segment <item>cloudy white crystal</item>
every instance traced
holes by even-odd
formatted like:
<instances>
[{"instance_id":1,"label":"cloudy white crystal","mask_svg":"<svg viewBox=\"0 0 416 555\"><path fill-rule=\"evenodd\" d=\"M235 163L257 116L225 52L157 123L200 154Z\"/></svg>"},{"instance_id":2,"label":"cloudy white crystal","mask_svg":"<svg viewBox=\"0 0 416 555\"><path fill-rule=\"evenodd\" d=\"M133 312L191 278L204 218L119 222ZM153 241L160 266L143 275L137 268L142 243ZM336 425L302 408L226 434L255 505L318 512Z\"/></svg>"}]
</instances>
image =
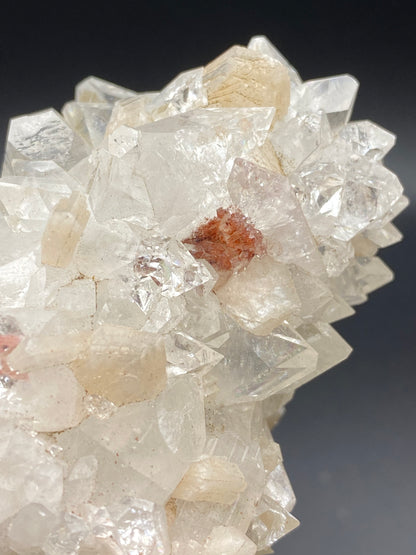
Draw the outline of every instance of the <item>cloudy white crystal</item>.
<instances>
[{"instance_id":1,"label":"cloudy white crystal","mask_svg":"<svg viewBox=\"0 0 416 555\"><path fill-rule=\"evenodd\" d=\"M383 165L383 156L394 146L395 136L369 121L349 121L359 84L352 76L342 75L305 81L266 37L255 36L246 47L236 45L205 66L182 72L160 91L139 93L91 76L82 81L60 115L53 108L11 120L0 186L0 393L0 552L45 555L251 555L270 552L270 545L299 525L292 512L296 500L283 465L282 452L269 431L282 417L295 389L345 359L352 350L331 324L354 313L352 306L365 301L370 292L391 280L394 275L378 256L378 250L402 238L391 220L408 205L398 178Z\"/></svg>"}]
</instances>

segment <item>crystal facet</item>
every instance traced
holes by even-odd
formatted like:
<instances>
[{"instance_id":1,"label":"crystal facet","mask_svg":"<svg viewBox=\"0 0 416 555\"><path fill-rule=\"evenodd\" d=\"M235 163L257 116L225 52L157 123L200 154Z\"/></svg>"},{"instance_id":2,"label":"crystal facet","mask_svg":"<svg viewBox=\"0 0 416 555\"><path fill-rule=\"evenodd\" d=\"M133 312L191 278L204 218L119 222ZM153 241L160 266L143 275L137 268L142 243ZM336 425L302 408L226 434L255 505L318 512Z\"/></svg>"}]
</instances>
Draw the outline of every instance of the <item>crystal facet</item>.
<instances>
[{"instance_id":1,"label":"crystal facet","mask_svg":"<svg viewBox=\"0 0 416 555\"><path fill-rule=\"evenodd\" d=\"M270 546L299 524L291 513L296 500L283 464L282 452L269 431L282 417L297 388L345 359L352 350L331 324L354 313L353 306L364 302L372 291L391 280L394 275L378 256L379 250L402 239L392 220L408 205L398 178L383 165L383 156L394 146L394 135L369 121L349 121L358 87L356 79L346 74L306 82L265 36L255 36L246 46L234 46L205 66L182 72L158 92L136 92L90 76L76 86L75 99L66 103L61 114L52 109L11 119L0 187L0 405L0 552L41 555L250 555L270 553Z\"/></svg>"}]
</instances>

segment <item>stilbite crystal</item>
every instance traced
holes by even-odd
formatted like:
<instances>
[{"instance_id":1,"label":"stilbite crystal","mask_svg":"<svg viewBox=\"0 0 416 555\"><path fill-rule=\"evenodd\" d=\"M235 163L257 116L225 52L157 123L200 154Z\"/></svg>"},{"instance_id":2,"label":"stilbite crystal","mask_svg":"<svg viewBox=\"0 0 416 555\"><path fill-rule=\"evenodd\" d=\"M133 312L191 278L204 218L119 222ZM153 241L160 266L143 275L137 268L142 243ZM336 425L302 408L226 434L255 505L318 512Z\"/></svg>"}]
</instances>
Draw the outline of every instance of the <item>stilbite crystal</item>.
<instances>
[{"instance_id":1,"label":"stilbite crystal","mask_svg":"<svg viewBox=\"0 0 416 555\"><path fill-rule=\"evenodd\" d=\"M282 417L295 389L345 359L352 350L331 324L354 313L352 306L365 301L369 293L392 279L392 273L379 257L379 250L402 238L391 221L408 205L398 178L383 165L383 158L396 141L392 134L369 121L349 122L359 83L345 74L305 82L267 38L254 36L247 46L234 46L205 66L181 72L160 91L139 93L91 76L82 81L60 115L53 108L11 120L0 186L0 327L0 552L29 555L249 555L270 553L270 546L299 524L291 512L296 501L283 464L282 452L269 431Z\"/></svg>"},{"instance_id":2,"label":"stilbite crystal","mask_svg":"<svg viewBox=\"0 0 416 555\"><path fill-rule=\"evenodd\" d=\"M207 65L205 69L204 80L207 88L208 106L227 107L270 106L276 107L276 118L281 119L285 114L289 105L290 89L288 72L285 66L276 59L262 55L253 50L239 46L234 46Z\"/></svg>"},{"instance_id":3,"label":"stilbite crystal","mask_svg":"<svg viewBox=\"0 0 416 555\"><path fill-rule=\"evenodd\" d=\"M89 394L97 394L103 396L119 406L129 403L151 399L163 390L166 384L166 360L163 341L154 334L133 330L132 328L108 326L103 325L93 332L86 350L70 364L75 375Z\"/></svg>"},{"instance_id":4,"label":"stilbite crystal","mask_svg":"<svg viewBox=\"0 0 416 555\"><path fill-rule=\"evenodd\" d=\"M212 456L191 464L181 481L172 494L173 498L182 499L188 501L204 501L216 503L231 504L235 501L239 494L246 489L247 485L243 476L237 465L228 461L224 458Z\"/></svg>"},{"instance_id":5,"label":"stilbite crystal","mask_svg":"<svg viewBox=\"0 0 416 555\"><path fill-rule=\"evenodd\" d=\"M42 263L46 265L64 268L70 264L78 243L87 223L89 215L86 205L85 199L78 193L73 193L69 199L64 199L60 200L52 212L44 233L42 240Z\"/></svg>"}]
</instances>

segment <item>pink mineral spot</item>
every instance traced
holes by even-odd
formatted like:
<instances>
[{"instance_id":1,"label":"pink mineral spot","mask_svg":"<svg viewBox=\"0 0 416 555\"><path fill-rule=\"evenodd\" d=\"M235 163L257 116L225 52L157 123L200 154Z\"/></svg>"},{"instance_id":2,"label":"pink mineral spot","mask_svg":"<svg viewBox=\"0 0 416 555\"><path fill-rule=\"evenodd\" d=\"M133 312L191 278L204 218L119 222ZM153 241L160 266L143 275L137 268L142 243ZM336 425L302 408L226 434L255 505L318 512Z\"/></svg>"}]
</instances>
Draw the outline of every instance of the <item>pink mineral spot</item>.
<instances>
[{"instance_id":1,"label":"pink mineral spot","mask_svg":"<svg viewBox=\"0 0 416 555\"><path fill-rule=\"evenodd\" d=\"M15 380L23 380L27 379L27 373L20 373L11 369L7 362L7 355L11 353L17 346L21 342L21 337L18 335L8 334L0 335L0 375L6 376Z\"/></svg>"},{"instance_id":2,"label":"pink mineral spot","mask_svg":"<svg viewBox=\"0 0 416 555\"><path fill-rule=\"evenodd\" d=\"M195 258L207 260L217 271L241 270L246 267L252 258L257 255L262 256L266 251L262 233L253 226L241 211L219 208L215 217L201 224L193 233L191 237L185 239L183 243L191 245L191 252Z\"/></svg>"},{"instance_id":3,"label":"pink mineral spot","mask_svg":"<svg viewBox=\"0 0 416 555\"><path fill-rule=\"evenodd\" d=\"M13 351L20 342L21 339L20 336L9 334L7 335L0 335L0 357L10 353L12 351Z\"/></svg>"}]
</instances>

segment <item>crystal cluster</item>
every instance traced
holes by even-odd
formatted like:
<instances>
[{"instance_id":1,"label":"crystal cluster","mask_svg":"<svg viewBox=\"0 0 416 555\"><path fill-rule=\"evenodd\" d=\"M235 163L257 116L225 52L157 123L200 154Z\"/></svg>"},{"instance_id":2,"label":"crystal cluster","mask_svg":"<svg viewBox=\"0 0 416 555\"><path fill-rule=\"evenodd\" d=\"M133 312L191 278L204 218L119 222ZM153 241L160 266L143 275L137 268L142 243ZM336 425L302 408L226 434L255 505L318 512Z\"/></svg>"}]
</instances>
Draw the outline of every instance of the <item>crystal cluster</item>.
<instances>
[{"instance_id":1,"label":"crystal cluster","mask_svg":"<svg viewBox=\"0 0 416 555\"><path fill-rule=\"evenodd\" d=\"M402 237L390 221L407 205L398 178L381 163L395 136L369 121L349 122L358 84L352 76L342 75L305 82L265 37L254 37L247 47L234 46L206 66L183 72L159 92L137 93L91 76L76 86L75 98L58 113L53 108L11 120L0 188L0 552L6 554L251 555L270 552L270 545L299 524L291 512L296 501L270 430L278 421L296 388L348 357L351 350L331 324L354 313L351 307L365 301L369 293L392 279L392 273L376 255L379 248L395 243Z\"/></svg>"}]
</instances>

